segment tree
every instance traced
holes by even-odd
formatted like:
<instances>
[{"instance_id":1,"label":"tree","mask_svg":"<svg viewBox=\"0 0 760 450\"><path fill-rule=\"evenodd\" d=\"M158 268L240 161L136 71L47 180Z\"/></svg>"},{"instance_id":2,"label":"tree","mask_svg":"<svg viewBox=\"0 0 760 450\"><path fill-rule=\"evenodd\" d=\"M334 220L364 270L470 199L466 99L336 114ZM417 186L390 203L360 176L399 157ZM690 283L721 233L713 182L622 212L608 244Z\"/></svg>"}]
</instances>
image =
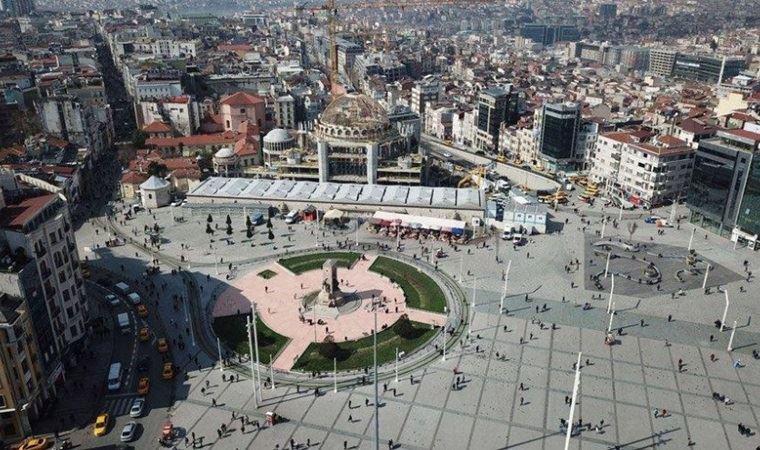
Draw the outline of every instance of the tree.
<instances>
[{"instance_id":1,"label":"tree","mask_svg":"<svg viewBox=\"0 0 760 450\"><path fill-rule=\"evenodd\" d=\"M228 226L232 223L230 215L229 214L226 216L226 220L225 222Z\"/></svg>"},{"instance_id":2,"label":"tree","mask_svg":"<svg viewBox=\"0 0 760 450\"><path fill-rule=\"evenodd\" d=\"M233 230L231 224L228 224L226 229L226 233L227 235L231 235L233 234Z\"/></svg>"},{"instance_id":3,"label":"tree","mask_svg":"<svg viewBox=\"0 0 760 450\"><path fill-rule=\"evenodd\" d=\"M211 226L211 225L207 223L206 232L208 234L213 234L214 232L214 231Z\"/></svg>"},{"instance_id":4,"label":"tree","mask_svg":"<svg viewBox=\"0 0 760 450\"><path fill-rule=\"evenodd\" d=\"M207 217L207 223L209 223L209 224L213 222L213 219L211 214L210 213Z\"/></svg>"},{"instance_id":5,"label":"tree","mask_svg":"<svg viewBox=\"0 0 760 450\"><path fill-rule=\"evenodd\" d=\"M132 135L132 146L136 148L144 148L147 137L148 139L148 134L141 130L135 130Z\"/></svg>"},{"instance_id":6,"label":"tree","mask_svg":"<svg viewBox=\"0 0 760 450\"><path fill-rule=\"evenodd\" d=\"M168 174L168 169L166 165L162 163L159 163L155 161L150 161L147 171L148 175L163 178Z\"/></svg>"},{"instance_id":7,"label":"tree","mask_svg":"<svg viewBox=\"0 0 760 450\"><path fill-rule=\"evenodd\" d=\"M271 229L270 229L268 233L268 239L270 240L274 240L274 235Z\"/></svg>"},{"instance_id":8,"label":"tree","mask_svg":"<svg viewBox=\"0 0 760 450\"><path fill-rule=\"evenodd\" d=\"M246 227L249 228L252 226L252 222L249 215L246 215Z\"/></svg>"},{"instance_id":9,"label":"tree","mask_svg":"<svg viewBox=\"0 0 760 450\"><path fill-rule=\"evenodd\" d=\"M638 224L635 222L629 222L627 226L627 228L629 235L629 240L632 239L633 234L634 234L638 227Z\"/></svg>"}]
</instances>

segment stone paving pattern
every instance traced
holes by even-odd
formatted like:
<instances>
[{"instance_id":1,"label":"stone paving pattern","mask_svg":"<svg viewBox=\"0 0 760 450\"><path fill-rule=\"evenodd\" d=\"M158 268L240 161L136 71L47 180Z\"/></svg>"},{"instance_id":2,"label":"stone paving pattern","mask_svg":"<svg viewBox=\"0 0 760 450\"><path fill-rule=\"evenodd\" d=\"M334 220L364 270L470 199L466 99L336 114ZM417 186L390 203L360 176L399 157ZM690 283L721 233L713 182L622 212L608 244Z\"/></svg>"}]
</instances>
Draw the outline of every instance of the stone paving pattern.
<instances>
[{"instance_id":1,"label":"stone paving pattern","mask_svg":"<svg viewBox=\"0 0 760 450\"><path fill-rule=\"evenodd\" d=\"M607 299L591 300L596 291L583 289L586 268L569 274L563 267L576 257L585 264L584 234L578 216L566 210L553 214L558 223L569 219L561 234L534 237L527 245L513 249L512 245L491 240L487 248L462 248L439 261L439 268L458 280L463 266L464 291L471 296L472 276L478 277L472 340L450 348L448 358L414 372L415 384L406 375L397 383L386 379L389 390L381 394L380 435L385 449L390 438L403 449L494 449L498 448L561 449L565 438L559 430L559 419L567 417L568 407L563 399L572 392L573 365L580 350L584 356L576 419L596 425L605 420L600 432L586 431L571 440L572 449L649 448L685 448L690 441L699 449L753 449L760 444L758 434L747 438L736 431L740 422L756 431L760 424L760 369L750 353L760 342L760 325L751 319L759 310L754 277L747 283L742 260L748 260L750 269L760 267L760 256L716 236L698 231L693 244L699 254L736 274L725 281L732 300L727 322L739 321L732 354L726 351L730 330L719 333L711 323L722 315L724 301L722 293L705 294L697 288L673 299L667 290L651 296L615 296L617 311L613 327L625 329L616 346L603 345L609 317L605 312ZM221 449L245 448L256 449L290 448L290 438L302 445L308 439L314 449L373 448L373 425L372 386L326 390L318 397L286 385L264 391L265 404L254 409L250 379L224 384L218 369L205 368L192 372L171 415L176 424L205 437L206 447ZM192 269L205 288L204 299L225 281L213 278L213 259L206 236L199 236L205 214L190 218L187 224L168 228L166 252L178 256L184 253L207 264ZM291 231L275 222L276 243L251 248L248 244L220 245L216 251L238 263L273 252L273 247L313 248L315 240L333 245L336 240L354 239L353 229L339 235L311 236L300 224ZM243 434L238 426L219 440L215 429L230 422L233 411L261 420L266 411L276 411L289 421L257 431L248 426ZM686 248L692 228L668 229L663 237L634 214L625 216L640 223L636 238L646 242L651 235L658 244ZM507 260L512 260L505 315L498 312ZM736 403L727 406L712 399L713 390L728 396ZM420 253L418 242L404 242L404 254ZM617 230L607 228L607 235L627 237L624 224ZM127 226L139 226L153 221L143 215ZM667 409L668 417L653 418L654 408ZM460 390L451 388L458 375L465 378ZM595 214L591 230L600 230L599 216ZM207 379L213 388L203 394L200 388ZM181 251L178 241L200 250ZM168 214L160 211L158 220L168 225ZM367 241L375 237L362 231L359 238ZM733 360L740 358L746 367L735 368ZM579 307L587 301L593 307L588 311ZM536 321L557 325L541 328ZM679 371L679 359L686 365Z\"/></svg>"}]
</instances>

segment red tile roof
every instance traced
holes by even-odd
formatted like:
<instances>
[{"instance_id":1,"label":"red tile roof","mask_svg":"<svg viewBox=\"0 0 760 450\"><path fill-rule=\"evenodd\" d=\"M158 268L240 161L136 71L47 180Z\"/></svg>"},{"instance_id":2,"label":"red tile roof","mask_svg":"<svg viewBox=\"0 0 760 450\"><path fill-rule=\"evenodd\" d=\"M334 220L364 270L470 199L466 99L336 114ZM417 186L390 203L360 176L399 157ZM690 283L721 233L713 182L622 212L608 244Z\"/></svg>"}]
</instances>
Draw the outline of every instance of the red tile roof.
<instances>
[{"instance_id":1,"label":"red tile roof","mask_svg":"<svg viewBox=\"0 0 760 450\"><path fill-rule=\"evenodd\" d=\"M2 211L0 219L0 226L5 227L19 229L23 227L27 222L34 218L37 214L41 210L57 197L57 194L49 194L25 199L14 205L7 205Z\"/></svg>"},{"instance_id":2,"label":"red tile roof","mask_svg":"<svg viewBox=\"0 0 760 450\"><path fill-rule=\"evenodd\" d=\"M144 183L149 178L148 175L136 172L130 170L121 177L121 183L125 184L129 184L138 185Z\"/></svg>"},{"instance_id":3,"label":"red tile roof","mask_svg":"<svg viewBox=\"0 0 760 450\"><path fill-rule=\"evenodd\" d=\"M760 133L756 133L748 130L742 129L726 129L725 132L732 134L739 137L752 140L756 142L760 141Z\"/></svg>"},{"instance_id":4,"label":"red tile roof","mask_svg":"<svg viewBox=\"0 0 760 450\"><path fill-rule=\"evenodd\" d=\"M224 132L226 133L221 133L162 138L158 137L150 138L146 140L146 146L157 147L179 147L180 145L193 147L195 146L218 145L229 145L234 143L238 138L237 133Z\"/></svg>"},{"instance_id":5,"label":"red tile roof","mask_svg":"<svg viewBox=\"0 0 760 450\"><path fill-rule=\"evenodd\" d=\"M261 103L264 103L264 98L243 92L238 92L236 93L225 97L220 101L220 105L238 106L253 105Z\"/></svg>"},{"instance_id":6,"label":"red tile roof","mask_svg":"<svg viewBox=\"0 0 760 450\"><path fill-rule=\"evenodd\" d=\"M144 126L143 129L146 133L167 133L172 132L172 127L164 122L156 121L151 122L151 123Z\"/></svg>"}]
</instances>

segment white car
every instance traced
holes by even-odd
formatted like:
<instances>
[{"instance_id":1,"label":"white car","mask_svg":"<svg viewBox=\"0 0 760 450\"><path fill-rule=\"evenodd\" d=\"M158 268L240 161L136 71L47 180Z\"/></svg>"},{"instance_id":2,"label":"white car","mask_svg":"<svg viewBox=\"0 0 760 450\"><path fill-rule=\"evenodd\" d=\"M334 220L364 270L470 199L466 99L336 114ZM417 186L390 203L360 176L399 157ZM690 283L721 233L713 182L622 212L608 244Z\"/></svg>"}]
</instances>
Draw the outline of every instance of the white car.
<instances>
[{"instance_id":1,"label":"white car","mask_svg":"<svg viewBox=\"0 0 760 450\"><path fill-rule=\"evenodd\" d=\"M138 398L134 400L130 409L130 417L135 418L140 417L143 413L145 402L144 398Z\"/></svg>"},{"instance_id":2,"label":"white car","mask_svg":"<svg viewBox=\"0 0 760 450\"><path fill-rule=\"evenodd\" d=\"M451 158L452 156L452 154L448 152L443 152L442 155L446 158Z\"/></svg>"},{"instance_id":3,"label":"white car","mask_svg":"<svg viewBox=\"0 0 760 450\"><path fill-rule=\"evenodd\" d=\"M118 306L120 303L119 299L114 295L112 294L108 294L105 298L110 305L113 306Z\"/></svg>"},{"instance_id":4,"label":"white car","mask_svg":"<svg viewBox=\"0 0 760 450\"><path fill-rule=\"evenodd\" d=\"M122 430L120 437L121 442L129 442L133 440L135 436L137 428L137 424L135 421L131 421L126 424Z\"/></svg>"}]
</instances>

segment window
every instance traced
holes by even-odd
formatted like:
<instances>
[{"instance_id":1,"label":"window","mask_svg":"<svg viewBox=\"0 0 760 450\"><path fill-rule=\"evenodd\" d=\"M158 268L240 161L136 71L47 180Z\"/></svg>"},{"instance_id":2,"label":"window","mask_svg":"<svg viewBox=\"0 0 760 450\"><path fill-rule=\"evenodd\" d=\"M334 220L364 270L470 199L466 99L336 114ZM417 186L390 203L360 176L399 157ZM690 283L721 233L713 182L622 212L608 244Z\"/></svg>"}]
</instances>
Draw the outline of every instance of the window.
<instances>
[{"instance_id":1,"label":"window","mask_svg":"<svg viewBox=\"0 0 760 450\"><path fill-rule=\"evenodd\" d=\"M72 338L76 337L77 333L77 327L75 326L71 326L70 329L70 333L72 337Z\"/></svg>"},{"instance_id":2,"label":"window","mask_svg":"<svg viewBox=\"0 0 760 450\"><path fill-rule=\"evenodd\" d=\"M241 108L240 111L241 114L245 114L246 110L243 108Z\"/></svg>"},{"instance_id":3,"label":"window","mask_svg":"<svg viewBox=\"0 0 760 450\"><path fill-rule=\"evenodd\" d=\"M6 404L5 400L3 395L0 395L0 408L5 408Z\"/></svg>"},{"instance_id":4,"label":"window","mask_svg":"<svg viewBox=\"0 0 760 450\"><path fill-rule=\"evenodd\" d=\"M17 434L16 428L13 422L8 422L4 424L3 429L3 434L5 437L14 436Z\"/></svg>"}]
</instances>

